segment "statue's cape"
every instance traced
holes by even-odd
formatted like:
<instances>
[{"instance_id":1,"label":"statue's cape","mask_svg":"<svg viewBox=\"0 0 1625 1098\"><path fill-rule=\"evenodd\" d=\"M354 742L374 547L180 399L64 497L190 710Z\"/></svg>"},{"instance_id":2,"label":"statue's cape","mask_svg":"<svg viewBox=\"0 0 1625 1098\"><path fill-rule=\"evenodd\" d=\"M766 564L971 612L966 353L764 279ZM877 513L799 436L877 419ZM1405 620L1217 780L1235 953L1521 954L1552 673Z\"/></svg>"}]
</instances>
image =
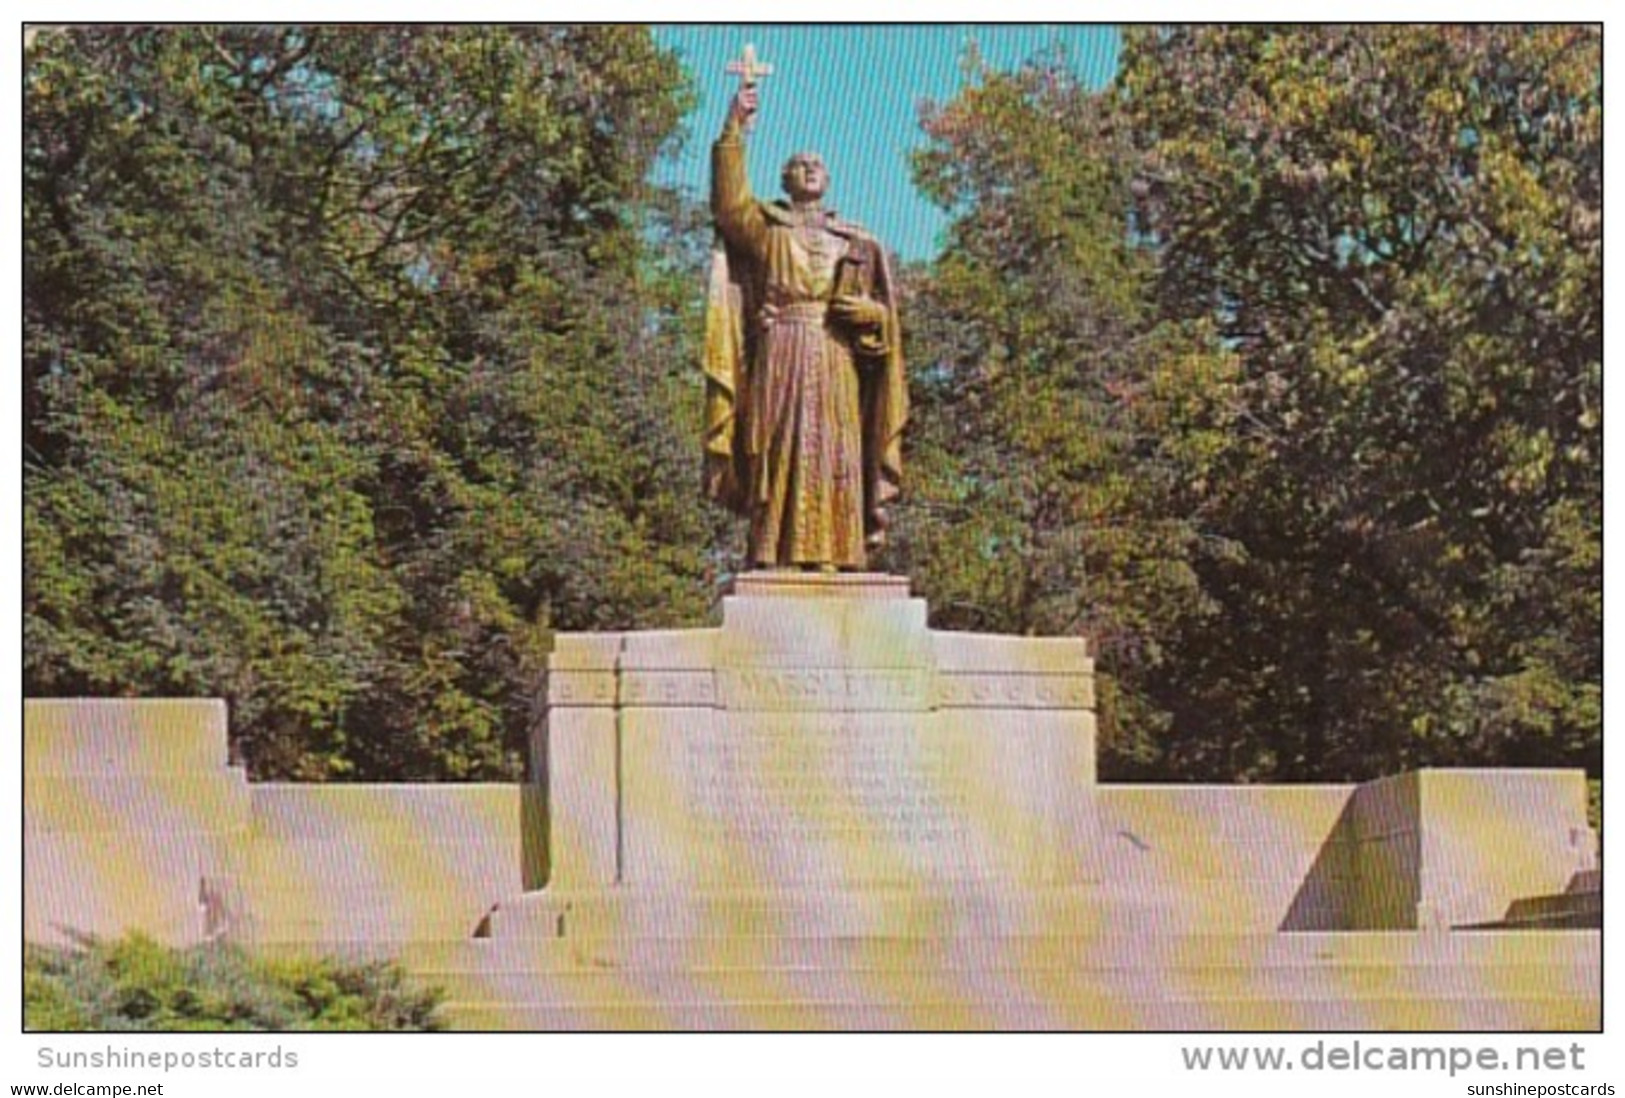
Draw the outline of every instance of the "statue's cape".
<instances>
[{"instance_id":1,"label":"statue's cape","mask_svg":"<svg viewBox=\"0 0 1625 1098\"><path fill-rule=\"evenodd\" d=\"M731 263L727 247L719 238L713 248L708 279L702 363L706 381L705 418L704 488L709 497L742 514L748 511L745 488L749 481L745 464L746 447L737 436L741 426L742 392L748 366L746 285L733 275L747 265L741 260Z\"/></svg>"},{"instance_id":2,"label":"statue's cape","mask_svg":"<svg viewBox=\"0 0 1625 1098\"><path fill-rule=\"evenodd\" d=\"M704 479L706 495L744 515L752 510L750 459L761 447L749 445L752 426L745 420L745 399L756 334L748 319L758 311L757 295L764 281L758 263L719 239L713 248L708 282L703 361L706 382ZM896 284L884 249L862 229L832 217L827 228L849 240L848 256L873 267L868 278L871 296L885 307L886 318L881 331L854 339L853 350L859 372L864 443L865 529L872 540L880 540L889 524L888 508L899 493L902 477L901 439L908 412ZM789 213L780 205L763 203L762 209L769 222L785 224Z\"/></svg>"}]
</instances>

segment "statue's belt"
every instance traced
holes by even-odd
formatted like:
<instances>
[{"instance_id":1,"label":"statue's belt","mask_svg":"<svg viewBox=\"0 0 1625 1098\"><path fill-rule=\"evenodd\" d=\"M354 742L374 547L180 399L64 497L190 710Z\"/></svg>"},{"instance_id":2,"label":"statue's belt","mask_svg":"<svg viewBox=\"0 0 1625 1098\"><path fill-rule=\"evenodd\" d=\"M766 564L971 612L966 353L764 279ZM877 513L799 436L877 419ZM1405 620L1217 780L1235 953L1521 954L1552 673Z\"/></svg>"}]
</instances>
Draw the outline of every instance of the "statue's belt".
<instances>
[{"instance_id":1,"label":"statue's belt","mask_svg":"<svg viewBox=\"0 0 1625 1098\"><path fill-rule=\"evenodd\" d=\"M825 320L828 309L827 302L798 302L775 306L771 305L762 308L762 318L765 323L772 324L797 323L802 324L822 324Z\"/></svg>"}]
</instances>

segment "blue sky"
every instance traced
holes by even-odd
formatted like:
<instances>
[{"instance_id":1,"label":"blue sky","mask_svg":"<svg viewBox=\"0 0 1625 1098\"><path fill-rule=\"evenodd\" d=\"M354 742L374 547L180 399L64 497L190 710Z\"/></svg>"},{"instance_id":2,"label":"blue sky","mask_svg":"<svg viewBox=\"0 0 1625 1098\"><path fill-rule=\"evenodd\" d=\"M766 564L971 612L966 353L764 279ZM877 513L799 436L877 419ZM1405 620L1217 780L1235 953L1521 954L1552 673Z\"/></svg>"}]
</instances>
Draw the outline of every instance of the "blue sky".
<instances>
[{"instance_id":1,"label":"blue sky","mask_svg":"<svg viewBox=\"0 0 1625 1098\"><path fill-rule=\"evenodd\" d=\"M868 228L908 260L933 256L947 218L918 194L910 179L909 154L924 143L917 119L921 100L950 100L966 81L960 61L972 40L989 65L1005 70L1059 44L1081 77L1094 87L1104 85L1116 71L1119 38L1115 27L1058 25L814 26L739 24L655 27L655 40L676 51L695 78L700 103L688 120L689 138L681 156L660 168L659 177L706 194L709 150L738 81L723 70L748 42L754 44L759 60L775 65L775 73L761 82L761 112L749 144L751 181L761 197L778 197L778 170L791 153L805 149L822 152L832 175L829 205Z\"/></svg>"}]
</instances>

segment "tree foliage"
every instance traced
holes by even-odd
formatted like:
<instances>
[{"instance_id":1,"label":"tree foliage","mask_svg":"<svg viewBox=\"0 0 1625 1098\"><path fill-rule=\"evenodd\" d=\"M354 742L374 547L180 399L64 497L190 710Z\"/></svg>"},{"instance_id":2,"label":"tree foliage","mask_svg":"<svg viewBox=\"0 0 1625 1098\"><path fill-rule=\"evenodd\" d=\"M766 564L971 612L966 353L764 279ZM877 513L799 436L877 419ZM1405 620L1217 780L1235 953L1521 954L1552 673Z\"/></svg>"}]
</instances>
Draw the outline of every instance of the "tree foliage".
<instances>
[{"instance_id":1,"label":"tree foliage","mask_svg":"<svg viewBox=\"0 0 1625 1098\"><path fill-rule=\"evenodd\" d=\"M1131 33L1117 89L1126 125L1142 151L1139 223L1158 257L1157 309L1165 318L1212 323L1242 368L1223 395L1236 424L1202 507L1240 552L1203 568L1204 590L1224 609L1179 638L1179 674L1167 699L1180 733L1170 748L1191 766L1294 778L1353 776L1433 763L1598 763L1601 676L1601 38L1594 28L1250 28Z\"/></svg>"},{"instance_id":2,"label":"tree foliage","mask_svg":"<svg viewBox=\"0 0 1625 1098\"><path fill-rule=\"evenodd\" d=\"M916 276L911 354L922 412L916 466L927 468L909 519L917 570L948 625L1091 635L1111 675L1116 773L1229 780L1351 778L1428 764L1597 764L1601 670L1600 39L1590 28L1243 28L1130 31L1116 85L1092 96L1075 85L1059 57L981 79L924 121L932 143L916 164L921 188L956 215L942 257Z\"/></svg>"},{"instance_id":3,"label":"tree foliage","mask_svg":"<svg viewBox=\"0 0 1625 1098\"><path fill-rule=\"evenodd\" d=\"M28 945L24 959L24 1026L31 1031L375 1031L420 1032L444 1027L437 1011L443 996L438 990L412 986L398 964L383 962L356 963L328 958L258 959L235 947L215 943L183 949L166 947L138 934L114 940L92 940L74 949Z\"/></svg>"},{"instance_id":4,"label":"tree foliage","mask_svg":"<svg viewBox=\"0 0 1625 1098\"><path fill-rule=\"evenodd\" d=\"M1224 360L1205 355L1199 326L1159 326L1148 304L1153 257L1128 236L1132 157L1110 122L1108 100L1081 87L1061 57L1054 55L1006 75L975 67L974 83L952 103L927 110L923 126L932 143L916 157L916 179L927 195L954 215L945 249L930 269L913 271L908 316L915 414L913 484L899 545L942 627L1024 634L1084 634L1093 640L1104 679L1102 715L1109 771L1146 765L1161 724L1142 683L1162 664L1161 637L1180 614L1199 612L1200 595L1189 562L1195 530L1173 503L1180 489L1164 428L1151 414L1210 370L1224 370ZM1177 445L1206 446L1195 419Z\"/></svg>"},{"instance_id":5,"label":"tree foliage","mask_svg":"<svg viewBox=\"0 0 1625 1098\"><path fill-rule=\"evenodd\" d=\"M1433 764L1598 764L1601 727L1601 33L1590 27L1133 29L1111 88L1085 89L1059 54L1003 74L980 65L957 98L927 110L916 181L953 219L942 254L905 272L912 398L908 493L885 565L913 576L943 628L1090 636L1100 657L1106 774L1207 780L1344 779ZM646 180L693 98L675 61L635 28L191 28L42 34L27 47L24 147L26 687L31 694L212 694L230 699L239 750L258 776L480 778L514 774L550 631L699 624L738 544L722 516L697 505L699 388L692 350L702 286L703 216Z\"/></svg>"},{"instance_id":6,"label":"tree foliage","mask_svg":"<svg viewBox=\"0 0 1625 1098\"><path fill-rule=\"evenodd\" d=\"M689 501L698 466L687 445L699 412L684 350L692 305L674 292L650 220L666 203L643 182L654 158L672 139L690 96L677 63L635 28L193 28L79 30L40 38L28 53L25 113L26 681L30 694L210 694L229 698L240 752L261 777L488 777L514 774L528 721L535 666L551 632L703 616L712 529Z\"/></svg>"}]
</instances>

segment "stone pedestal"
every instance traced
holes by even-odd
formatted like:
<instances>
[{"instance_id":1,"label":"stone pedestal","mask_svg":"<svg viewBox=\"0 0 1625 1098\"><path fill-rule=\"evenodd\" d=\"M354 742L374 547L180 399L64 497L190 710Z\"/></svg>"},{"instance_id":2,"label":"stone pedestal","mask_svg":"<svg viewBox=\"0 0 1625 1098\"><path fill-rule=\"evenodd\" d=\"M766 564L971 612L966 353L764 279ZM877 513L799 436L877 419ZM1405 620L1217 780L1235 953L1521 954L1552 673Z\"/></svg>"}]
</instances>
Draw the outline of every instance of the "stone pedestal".
<instances>
[{"instance_id":1,"label":"stone pedestal","mask_svg":"<svg viewBox=\"0 0 1625 1098\"><path fill-rule=\"evenodd\" d=\"M1020 929L1024 897L1087 885L1094 776L1093 666L1083 641L941 633L927 629L925 601L910 597L906 579L886 576L760 573L742 576L724 602L720 629L560 636L549 667L545 714L533 752L537 780L546 786L550 821L550 887L521 919L511 904L492 923L558 929L557 911L591 912L599 928L688 932L715 919L834 933L961 921Z\"/></svg>"}]
</instances>

